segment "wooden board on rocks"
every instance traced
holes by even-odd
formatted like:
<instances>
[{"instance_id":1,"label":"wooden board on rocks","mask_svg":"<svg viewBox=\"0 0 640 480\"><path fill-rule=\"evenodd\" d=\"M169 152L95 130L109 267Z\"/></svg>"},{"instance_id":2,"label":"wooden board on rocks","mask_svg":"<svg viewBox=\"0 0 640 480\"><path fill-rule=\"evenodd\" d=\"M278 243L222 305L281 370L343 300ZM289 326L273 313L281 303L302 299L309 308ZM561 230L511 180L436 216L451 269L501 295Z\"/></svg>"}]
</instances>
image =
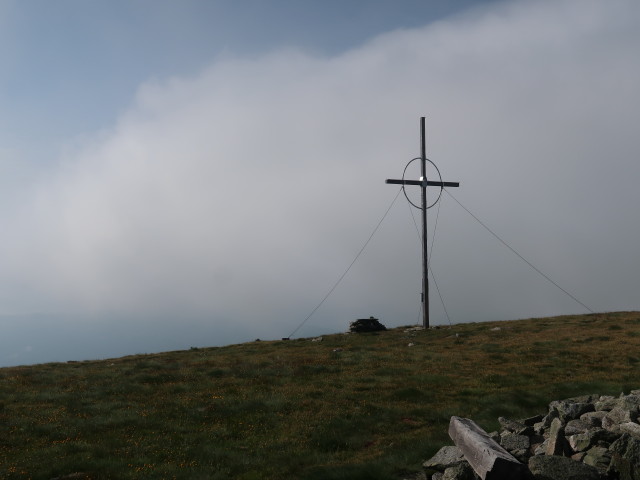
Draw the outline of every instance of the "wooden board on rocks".
<instances>
[{"instance_id":1,"label":"wooden board on rocks","mask_svg":"<svg viewBox=\"0 0 640 480\"><path fill-rule=\"evenodd\" d=\"M478 476L483 480L502 480L506 478L513 480L524 479L527 468L496 442L480 427L476 423L469 419L452 416L450 422L448 434L461 451Z\"/></svg>"}]
</instances>

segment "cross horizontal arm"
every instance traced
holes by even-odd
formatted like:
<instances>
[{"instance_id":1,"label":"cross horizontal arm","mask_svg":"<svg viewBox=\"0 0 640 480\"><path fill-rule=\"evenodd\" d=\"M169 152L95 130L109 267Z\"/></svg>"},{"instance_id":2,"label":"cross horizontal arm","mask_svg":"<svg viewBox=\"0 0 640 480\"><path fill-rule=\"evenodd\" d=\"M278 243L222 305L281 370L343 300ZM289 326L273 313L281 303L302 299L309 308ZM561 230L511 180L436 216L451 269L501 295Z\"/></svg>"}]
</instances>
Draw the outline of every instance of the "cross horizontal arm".
<instances>
[{"instance_id":1,"label":"cross horizontal arm","mask_svg":"<svg viewBox=\"0 0 640 480\"><path fill-rule=\"evenodd\" d=\"M459 182L450 182L428 181L424 182L419 180L407 180L387 179L386 182L388 184L413 185L422 186L429 186L452 187L459 187Z\"/></svg>"}]
</instances>

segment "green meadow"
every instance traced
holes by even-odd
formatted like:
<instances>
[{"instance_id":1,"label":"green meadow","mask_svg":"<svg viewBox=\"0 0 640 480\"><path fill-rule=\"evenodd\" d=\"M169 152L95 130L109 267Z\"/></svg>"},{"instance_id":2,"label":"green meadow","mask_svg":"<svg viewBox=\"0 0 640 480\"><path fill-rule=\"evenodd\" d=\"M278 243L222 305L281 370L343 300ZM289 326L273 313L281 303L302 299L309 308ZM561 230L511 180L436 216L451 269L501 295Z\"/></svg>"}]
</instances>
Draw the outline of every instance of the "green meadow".
<instances>
[{"instance_id":1,"label":"green meadow","mask_svg":"<svg viewBox=\"0 0 640 480\"><path fill-rule=\"evenodd\" d=\"M253 342L231 346L132 356L114 359L0 368L0 479L90 478L103 479L400 479L419 471L421 463L444 444L451 444L446 432L451 415L470 417L489 431L498 427L497 416L516 418L545 412L549 401L587 393L616 394L640 388L640 312L613 313L455 325L436 329L413 331L406 327L376 333L325 335L320 342L309 339Z\"/></svg>"}]
</instances>

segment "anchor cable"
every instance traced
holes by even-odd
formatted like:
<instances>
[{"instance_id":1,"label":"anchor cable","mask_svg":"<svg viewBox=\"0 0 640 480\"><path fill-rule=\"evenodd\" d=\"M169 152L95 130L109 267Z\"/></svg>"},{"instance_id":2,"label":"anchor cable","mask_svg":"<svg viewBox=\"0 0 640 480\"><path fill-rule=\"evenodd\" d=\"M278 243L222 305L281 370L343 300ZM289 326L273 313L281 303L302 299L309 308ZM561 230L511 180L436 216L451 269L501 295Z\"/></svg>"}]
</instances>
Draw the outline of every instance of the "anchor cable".
<instances>
[{"instance_id":1,"label":"anchor cable","mask_svg":"<svg viewBox=\"0 0 640 480\"><path fill-rule=\"evenodd\" d=\"M415 217L412 206L412 203L408 201L407 204L410 213L416 232L418 239L418 241L422 247L422 241L420 233ZM423 309L422 302L420 302L420 306L418 311L418 315L416 319L416 325L420 323L420 318L422 317L422 313Z\"/></svg>"},{"instance_id":2,"label":"anchor cable","mask_svg":"<svg viewBox=\"0 0 640 480\"><path fill-rule=\"evenodd\" d=\"M378 223L370 235L353 260L327 293L318 304L311 312L287 338L291 338L313 315L317 311L333 292L341 282L350 270L365 249L376 233L403 190L401 187L391 203Z\"/></svg>"},{"instance_id":3,"label":"anchor cable","mask_svg":"<svg viewBox=\"0 0 640 480\"><path fill-rule=\"evenodd\" d=\"M447 189L444 191L462 208L493 236L513 253L544 278L564 293L591 313L595 313L595 311L590 308L577 298L559 285L536 267L502 239L494 232L466 207Z\"/></svg>"},{"instance_id":4,"label":"anchor cable","mask_svg":"<svg viewBox=\"0 0 640 480\"><path fill-rule=\"evenodd\" d=\"M443 309L447 318L448 322L450 326L452 325L450 317L446 308L446 306L441 293L434 274L433 270L429 266L429 271L431 274L432 279L436 288L437 292L443 307Z\"/></svg>"},{"instance_id":5,"label":"anchor cable","mask_svg":"<svg viewBox=\"0 0 640 480\"><path fill-rule=\"evenodd\" d=\"M431 245L428 258L428 270L431 274L435 286L449 324L450 326L452 325L450 317L446 308L446 306L436 280L435 275L431 266L431 262L432 256L435 240L435 236L437 228L440 210L441 201L438 201L438 207L436 213L436 217L432 239Z\"/></svg>"}]
</instances>

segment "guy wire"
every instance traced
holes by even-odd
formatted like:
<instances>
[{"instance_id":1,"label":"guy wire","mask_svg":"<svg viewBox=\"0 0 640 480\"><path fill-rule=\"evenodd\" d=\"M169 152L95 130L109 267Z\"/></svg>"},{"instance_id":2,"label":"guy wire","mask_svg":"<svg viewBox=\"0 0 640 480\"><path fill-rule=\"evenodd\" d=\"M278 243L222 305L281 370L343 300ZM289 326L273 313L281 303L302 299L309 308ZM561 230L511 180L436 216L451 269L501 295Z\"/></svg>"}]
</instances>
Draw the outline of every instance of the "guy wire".
<instances>
[{"instance_id":1,"label":"guy wire","mask_svg":"<svg viewBox=\"0 0 640 480\"><path fill-rule=\"evenodd\" d=\"M391 203L378 223L371 234L350 264L315 308L311 312L287 338L291 338L313 315L317 311L333 292L344 278L368 245L395 203L403 188L400 188Z\"/></svg>"},{"instance_id":2,"label":"guy wire","mask_svg":"<svg viewBox=\"0 0 640 480\"><path fill-rule=\"evenodd\" d=\"M455 197L448 189L444 189L456 202L461 207L483 227L500 242L534 270L544 278L555 286L560 290L591 313L595 313L593 310L578 299L573 295L559 285L536 267L513 248L509 245L486 225L475 215L458 200Z\"/></svg>"}]
</instances>

